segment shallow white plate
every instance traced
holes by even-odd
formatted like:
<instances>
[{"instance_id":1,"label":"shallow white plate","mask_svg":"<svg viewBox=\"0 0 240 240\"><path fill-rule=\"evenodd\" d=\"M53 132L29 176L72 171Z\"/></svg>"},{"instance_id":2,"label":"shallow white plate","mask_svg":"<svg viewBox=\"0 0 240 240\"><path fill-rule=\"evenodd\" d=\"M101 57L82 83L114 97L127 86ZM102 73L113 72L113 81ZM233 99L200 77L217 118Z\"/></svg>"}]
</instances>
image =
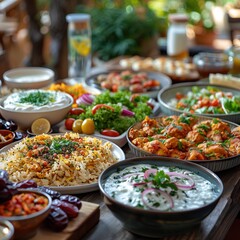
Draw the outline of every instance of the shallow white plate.
<instances>
[{"instance_id":1,"label":"shallow white plate","mask_svg":"<svg viewBox=\"0 0 240 240\"><path fill-rule=\"evenodd\" d=\"M24 89L37 89L46 87L50 85L54 80L54 73L51 69L40 67L24 67L22 68L15 68L7 71L3 74L3 78L5 83L9 88Z\"/></svg>"},{"instance_id":2,"label":"shallow white plate","mask_svg":"<svg viewBox=\"0 0 240 240\"><path fill-rule=\"evenodd\" d=\"M74 186L58 186L60 187L54 186L47 186L50 188L54 190L58 191L62 194L77 194L89 192L99 190L97 181L96 183L87 184L83 184ZM114 143L110 143L112 144L112 150L113 154L117 159L119 161L125 160L125 154L121 148L115 144ZM10 149L20 142L22 140L12 143L1 149L0 148L0 153L8 151ZM101 139L103 143L108 142L107 140L97 137L97 138ZM56 135L63 135L63 133L58 133L60 134L53 134Z\"/></svg>"}]
</instances>

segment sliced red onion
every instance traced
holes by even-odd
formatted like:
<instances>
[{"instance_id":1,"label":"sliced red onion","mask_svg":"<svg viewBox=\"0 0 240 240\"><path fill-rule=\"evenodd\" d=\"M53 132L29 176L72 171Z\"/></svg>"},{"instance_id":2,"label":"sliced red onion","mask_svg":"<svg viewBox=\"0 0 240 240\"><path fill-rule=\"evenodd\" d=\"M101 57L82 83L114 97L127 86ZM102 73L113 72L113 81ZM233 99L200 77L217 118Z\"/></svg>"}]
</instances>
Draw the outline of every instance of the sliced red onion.
<instances>
[{"instance_id":1,"label":"sliced red onion","mask_svg":"<svg viewBox=\"0 0 240 240\"><path fill-rule=\"evenodd\" d=\"M174 203L172 197L167 193L161 190L152 188L151 188L144 190L142 193L142 198L143 204L149 208L150 209L155 210L159 210L164 211L174 207ZM160 207L156 207L150 204L151 203L147 200L149 199L147 195L153 193L159 193L165 200L166 198L167 203L161 208Z\"/></svg>"},{"instance_id":2,"label":"sliced red onion","mask_svg":"<svg viewBox=\"0 0 240 240\"><path fill-rule=\"evenodd\" d=\"M79 106L80 104L91 105L93 102L95 97L91 94L87 93L86 93L82 95L76 100L76 102Z\"/></svg>"},{"instance_id":3,"label":"sliced red onion","mask_svg":"<svg viewBox=\"0 0 240 240\"><path fill-rule=\"evenodd\" d=\"M144 177L145 179L150 178L148 177L152 174L155 175L157 171L157 169L149 169L144 172Z\"/></svg>"},{"instance_id":4,"label":"sliced red onion","mask_svg":"<svg viewBox=\"0 0 240 240\"><path fill-rule=\"evenodd\" d=\"M148 184L147 182L135 182L137 183L133 183L134 188L135 187L142 186Z\"/></svg>"},{"instance_id":5,"label":"sliced red onion","mask_svg":"<svg viewBox=\"0 0 240 240\"><path fill-rule=\"evenodd\" d=\"M172 180L178 188L183 190L192 189L195 185L195 183L193 179L189 176L185 174L174 172L167 172L166 174L170 176L171 180ZM174 181L175 180L171 178L172 177L176 177L188 179L190 183L188 184L178 183L178 181Z\"/></svg>"},{"instance_id":6,"label":"sliced red onion","mask_svg":"<svg viewBox=\"0 0 240 240\"><path fill-rule=\"evenodd\" d=\"M135 113L127 109L122 109L121 113L122 114L120 115L127 116L131 117L135 115Z\"/></svg>"},{"instance_id":7,"label":"sliced red onion","mask_svg":"<svg viewBox=\"0 0 240 240\"><path fill-rule=\"evenodd\" d=\"M76 100L77 105L82 105L80 104L87 105L91 105L89 103L85 101L81 98L81 97Z\"/></svg>"}]
</instances>

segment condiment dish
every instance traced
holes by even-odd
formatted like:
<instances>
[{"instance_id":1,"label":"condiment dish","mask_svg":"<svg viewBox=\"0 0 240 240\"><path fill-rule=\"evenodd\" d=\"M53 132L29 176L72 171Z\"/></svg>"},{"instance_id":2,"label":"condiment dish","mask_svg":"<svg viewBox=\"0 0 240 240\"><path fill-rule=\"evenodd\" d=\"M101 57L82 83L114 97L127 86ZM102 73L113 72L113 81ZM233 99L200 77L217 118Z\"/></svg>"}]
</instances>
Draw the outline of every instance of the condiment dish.
<instances>
[{"instance_id":1,"label":"condiment dish","mask_svg":"<svg viewBox=\"0 0 240 240\"><path fill-rule=\"evenodd\" d=\"M29 189L22 189L18 191L20 194L23 193L31 193L36 194L44 198L46 198L47 202L47 204L43 209L31 214L26 215L22 216L12 216L8 217L4 216L1 216L2 219L10 221L13 224L14 228L14 239L27 239L33 237L37 232L37 230L41 224L46 218L50 212L51 209L52 199L48 194L41 192L37 190Z\"/></svg>"},{"instance_id":2,"label":"condiment dish","mask_svg":"<svg viewBox=\"0 0 240 240\"><path fill-rule=\"evenodd\" d=\"M13 142L15 137L15 133L12 131L4 129L0 129L0 148L1 148Z\"/></svg>"}]
</instances>

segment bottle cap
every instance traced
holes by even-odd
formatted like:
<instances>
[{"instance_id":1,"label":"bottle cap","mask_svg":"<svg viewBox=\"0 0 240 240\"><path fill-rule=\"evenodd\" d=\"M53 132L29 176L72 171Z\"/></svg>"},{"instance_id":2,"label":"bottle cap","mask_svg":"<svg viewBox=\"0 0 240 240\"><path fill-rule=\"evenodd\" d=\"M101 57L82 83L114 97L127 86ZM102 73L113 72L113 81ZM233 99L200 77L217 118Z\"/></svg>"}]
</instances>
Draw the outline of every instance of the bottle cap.
<instances>
[{"instance_id":1,"label":"bottle cap","mask_svg":"<svg viewBox=\"0 0 240 240\"><path fill-rule=\"evenodd\" d=\"M79 22L86 21L90 20L91 16L88 14L82 14L75 13L71 14L68 14L66 17L67 22Z\"/></svg>"}]
</instances>

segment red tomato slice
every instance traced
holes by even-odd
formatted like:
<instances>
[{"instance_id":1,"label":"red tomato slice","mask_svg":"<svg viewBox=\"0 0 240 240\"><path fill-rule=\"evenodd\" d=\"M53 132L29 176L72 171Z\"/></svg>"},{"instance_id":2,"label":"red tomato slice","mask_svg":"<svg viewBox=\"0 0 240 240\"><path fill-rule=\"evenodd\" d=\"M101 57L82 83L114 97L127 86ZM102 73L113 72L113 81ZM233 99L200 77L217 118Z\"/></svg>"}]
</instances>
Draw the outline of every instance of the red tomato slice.
<instances>
[{"instance_id":1,"label":"red tomato slice","mask_svg":"<svg viewBox=\"0 0 240 240\"><path fill-rule=\"evenodd\" d=\"M108 105L104 104L99 104L95 105L92 109L92 114L94 115L97 111L98 109L103 108L108 109L112 111L114 111L114 108Z\"/></svg>"},{"instance_id":2,"label":"red tomato slice","mask_svg":"<svg viewBox=\"0 0 240 240\"><path fill-rule=\"evenodd\" d=\"M101 134L106 136L115 137L119 136L120 135L118 131L111 129L106 129L102 131Z\"/></svg>"},{"instance_id":3,"label":"red tomato slice","mask_svg":"<svg viewBox=\"0 0 240 240\"><path fill-rule=\"evenodd\" d=\"M68 130L72 130L72 127L75 120L74 118L67 118L65 121L65 128Z\"/></svg>"},{"instance_id":4,"label":"red tomato slice","mask_svg":"<svg viewBox=\"0 0 240 240\"><path fill-rule=\"evenodd\" d=\"M217 99L213 99L210 103L211 106L215 106L215 107L219 105L219 100Z\"/></svg>"},{"instance_id":5,"label":"red tomato slice","mask_svg":"<svg viewBox=\"0 0 240 240\"><path fill-rule=\"evenodd\" d=\"M69 112L70 115L79 115L85 112L83 108L72 108Z\"/></svg>"}]
</instances>

